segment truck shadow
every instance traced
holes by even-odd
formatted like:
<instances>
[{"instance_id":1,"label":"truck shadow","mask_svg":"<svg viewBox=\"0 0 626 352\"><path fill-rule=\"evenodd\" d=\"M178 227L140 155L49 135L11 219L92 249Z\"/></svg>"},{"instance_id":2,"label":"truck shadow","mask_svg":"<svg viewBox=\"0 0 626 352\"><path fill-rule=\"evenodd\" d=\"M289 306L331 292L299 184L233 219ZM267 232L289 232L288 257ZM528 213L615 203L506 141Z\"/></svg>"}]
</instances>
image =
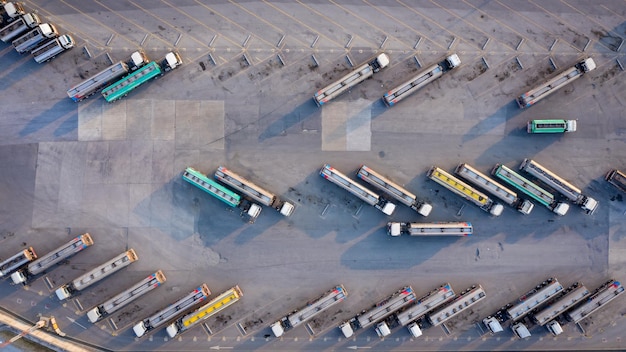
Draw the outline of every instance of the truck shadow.
<instances>
[{"instance_id":1,"label":"truck shadow","mask_svg":"<svg viewBox=\"0 0 626 352\"><path fill-rule=\"evenodd\" d=\"M386 232L385 227L369 231L366 237L362 239L343 253L341 259L342 265L353 270L388 270L407 269L423 263L427 261L438 254L442 249L464 240L466 238L453 236L432 238L426 237L422 237L402 236L395 238L390 237Z\"/></svg>"},{"instance_id":2,"label":"truck shadow","mask_svg":"<svg viewBox=\"0 0 626 352\"><path fill-rule=\"evenodd\" d=\"M481 154L474 159L477 164L487 164L491 163L495 160L508 165L509 161L512 157L522 160L528 154L536 154L556 143L558 143L565 137L561 134L528 134L526 130L526 125L511 129L508 134L498 141L494 143Z\"/></svg>"},{"instance_id":3,"label":"truck shadow","mask_svg":"<svg viewBox=\"0 0 626 352\"><path fill-rule=\"evenodd\" d=\"M281 112L282 105L273 111L260 117L259 120L270 118L274 116L282 116L268 126L266 128L258 137L259 142L262 142L268 139L284 135L288 129L292 128L297 125L302 123L307 119L317 115L321 114L320 110L313 101L312 99L307 99L291 111L283 114Z\"/></svg>"},{"instance_id":4,"label":"truck shadow","mask_svg":"<svg viewBox=\"0 0 626 352\"><path fill-rule=\"evenodd\" d=\"M67 118L54 132L55 136L60 136L69 132L77 128L78 118L78 112L77 105L69 99L63 99L58 102L48 109L42 112L27 123L19 133L20 138L33 134L58 120L62 118Z\"/></svg>"},{"instance_id":5,"label":"truck shadow","mask_svg":"<svg viewBox=\"0 0 626 352\"><path fill-rule=\"evenodd\" d=\"M504 105L490 115L473 126L463 137L462 141L465 143L480 137L489 131L503 124L519 115L521 112L514 99L509 104Z\"/></svg>"},{"instance_id":6,"label":"truck shadow","mask_svg":"<svg viewBox=\"0 0 626 352\"><path fill-rule=\"evenodd\" d=\"M37 64L30 55L21 55L14 50L8 50L0 59L0 61L8 68L2 77L2 83L0 86L0 92L11 88L14 84L31 75L36 73L43 68L43 65ZM11 47L4 49L13 49Z\"/></svg>"}]
</instances>

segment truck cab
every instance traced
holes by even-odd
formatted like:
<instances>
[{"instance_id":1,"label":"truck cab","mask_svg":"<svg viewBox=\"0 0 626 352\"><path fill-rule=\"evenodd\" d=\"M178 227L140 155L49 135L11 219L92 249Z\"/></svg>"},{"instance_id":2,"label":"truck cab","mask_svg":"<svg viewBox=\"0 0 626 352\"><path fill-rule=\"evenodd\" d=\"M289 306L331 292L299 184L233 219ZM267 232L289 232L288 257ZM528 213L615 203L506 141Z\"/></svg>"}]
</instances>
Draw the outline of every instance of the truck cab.
<instances>
[{"instance_id":1,"label":"truck cab","mask_svg":"<svg viewBox=\"0 0 626 352\"><path fill-rule=\"evenodd\" d=\"M133 326L133 330L136 336L138 337L142 337L148 330L145 325L143 321Z\"/></svg>"},{"instance_id":2,"label":"truck cab","mask_svg":"<svg viewBox=\"0 0 626 352\"><path fill-rule=\"evenodd\" d=\"M349 322L345 322L339 326L339 327L343 334L346 338L349 338L354 335L354 331L352 327L350 322L348 321Z\"/></svg>"},{"instance_id":3,"label":"truck cab","mask_svg":"<svg viewBox=\"0 0 626 352\"><path fill-rule=\"evenodd\" d=\"M560 335L563 331L562 327L560 325L557 321L550 321L546 326L547 329L555 336L556 336Z\"/></svg>"},{"instance_id":4,"label":"truck cab","mask_svg":"<svg viewBox=\"0 0 626 352\"><path fill-rule=\"evenodd\" d=\"M447 70L450 70L459 66L460 66L461 62L461 61L457 54L452 54L445 59L445 63L447 66Z\"/></svg>"},{"instance_id":5,"label":"truck cab","mask_svg":"<svg viewBox=\"0 0 626 352\"><path fill-rule=\"evenodd\" d=\"M402 234L401 223L397 222L390 222L388 225L388 233L389 235L394 237L399 236Z\"/></svg>"},{"instance_id":6,"label":"truck cab","mask_svg":"<svg viewBox=\"0 0 626 352\"><path fill-rule=\"evenodd\" d=\"M129 60L128 65L131 71L134 71L140 68L144 65L150 62L147 56L142 50L138 50L138 51L133 52L130 57L130 62Z\"/></svg>"},{"instance_id":7,"label":"truck cab","mask_svg":"<svg viewBox=\"0 0 626 352\"><path fill-rule=\"evenodd\" d=\"M72 294L69 290L66 284L55 291L57 298L61 301L62 301L70 297Z\"/></svg>"},{"instance_id":8,"label":"truck cab","mask_svg":"<svg viewBox=\"0 0 626 352\"><path fill-rule=\"evenodd\" d=\"M87 315L88 319L90 322L95 324L102 316L102 315L100 312L99 307L96 307L91 310L87 312Z\"/></svg>"},{"instance_id":9,"label":"truck cab","mask_svg":"<svg viewBox=\"0 0 626 352\"><path fill-rule=\"evenodd\" d=\"M522 322L518 322L518 323L512 325L511 328L515 334L517 336L521 339L523 339L531 336L531 335L527 328Z\"/></svg>"},{"instance_id":10,"label":"truck cab","mask_svg":"<svg viewBox=\"0 0 626 352\"><path fill-rule=\"evenodd\" d=\"M281 337L284 333L284 329L282 325L281 321L276 321L278 322L273 323L270 327L275 337Z\"/></svg>"},{"instance_id":11,"label":"truck cab","mask_svg":"<svg viewBox=\"0 0 626 352\"><path fill-rule=\"evenodd\" d=\"M379 337L385 337L391 334L391 332L386 322L382 322L378 324L377 325L375 329L376 332Z\"/></svg>"},{"instance_id":12,"label":"truck cab","mask_svg":"<svg viewBox=\"0 0 626 352\"><path fill-rule=\"evenodd\" d=\"M165 57L162 62L162 66L166 72L174 69L181 65L182 65L183 62L178 52L173 51L165 55Z\"/></svg>"},{"instance_id":13,"label":"truck cab","mask_svg":"<svg viewBox=\"0 0 626 352\"><path fill-rule=\"evenodd\" d=\"M417 322L415 322L409 325L408 324L408 329L412 337L420 337L422 334L422 332Z\"/></svg>"},{"instance_id":14,"label":"truck cab","mask_svg":"<svg viewBox=\"0 0 626 352\"><path fill-rule=\"evenodd\" d=\"M378 203L376 207L380 209L383 213L390 216L395 211L396 205L381 198L381 202Z\"/></svg>"},{"instance_id":15,"label":"truck cab","mask_svg":"<svg viewBox=\"0 0 626 352\"><path fill-rule=\"evenodd\" d=\"M245 213L249 218L250 223L253 223L260 214L262 210L261 206L258 205L254 203L250 202L250 204L244 208Z\"/></svg>"},{"instance_id":16,"label":"truck cab","mask_svg":"<svg viewBox=\"0 0 626 352\"><path fill-rule=\"evenodd\" d=\"M586 197L586 198L582 204L582 208L585 212L587 214L593 214L597 208L598 206L598 202L594 199L590 197Z\"/></svg>"},{"instance_id":17,"label":"truck cab","mask_svg":"<svg viewBox=\"0 0 626 352\"><path fill-rule=\"evenodd\" d=\"M13 282L13 284L23 284L25 283L27 279L25 274L21 271L17 271L10 275Z\"/></svg>"},{"instance_id":18,"label":"truck cab","mask_svg":"<svg viewBox=\"0 0 626 352\"><path fill-rule=\"evenodd\" d=\"M370 61L370 65L375 73L381 71L379 70L388 66L390 62L390 58L389 57L386 53L383 53L379 55L371 62Z\"/></svg>"},{"instance_id":19,"label":"truck cab","mask_svg":"<svg viewBox=\"0 0 626 352\"><path fill-rule=\"evenodd\" d=\"M483 324L488 328L490 332L495 333L501 332L504 330L503 329L499 321L494 317L488 317L484 319L483 320Z\"/></svg>"},{"instance_id":20,"label":"truck cab","mask_svg":"<svg viewBox=\"0 0 626 352\"><path fill-rule=\"evenodd\" d=\"M6 13L11 19L15 19L21 15L24 15L25 13L24 9L20 3L12 2L6 2L8 3L4 3L4 9Z\"/></svg>"},{"instance_id":21,"label":"truck cab","mask_svg":"<svg viewBox=\"0 0 626 352\"><path fill-rule=\"evenodd\" d=\"M289 217L293 212L294 208L295 208L294 205L288 202L285 202L280 208L280 213L281 215Z\"/></svg>"}]
</instances>

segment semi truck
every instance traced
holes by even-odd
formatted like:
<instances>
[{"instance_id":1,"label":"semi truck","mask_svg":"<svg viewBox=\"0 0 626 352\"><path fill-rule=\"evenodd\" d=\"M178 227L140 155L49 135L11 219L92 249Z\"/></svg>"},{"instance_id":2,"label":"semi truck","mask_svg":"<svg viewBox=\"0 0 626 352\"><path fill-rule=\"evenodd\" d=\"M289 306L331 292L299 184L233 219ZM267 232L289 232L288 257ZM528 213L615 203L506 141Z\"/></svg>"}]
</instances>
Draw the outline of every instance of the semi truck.
<instances>
[{"instance_id":1,"label":"semi truck","mask_svg":"<svg viewBox=\"0 0 626 352\"><path fill-rule=\"evenodd\" d=\"M439 63L431 66L424 70L414 77L395 88L391 90L383 96L383 100L386 105L390 107L407 97L416 92L420 89L443 75L443 73L447 72L459 66L461 62L457 54L452 54Z\"/></svg>"},{"instance_id":2,"label":"semi truck","mask_svg":"<svg viewBox=\"0 0 626 352\"><path fill-rule=\"evenodd\" d=\"M320 171L320 176L340 187L346 190L369 205L370 205L381 211L387 215L392 215L395 209L396 205L387 200L381 196L375 193L363 186L355 182L339 171L326 163Z\"/></svg>"},{"instance_id":3,"label":"semi truck","mask_svg":"<svg viewBox=\"0 0 626 352\"><path fill-rule=\"evenodd\" d=\"M37 26L37 27L16 39L12 43L16 51L21 54L28 52L34 49L41 43L45 40L51 38L56 38L59 34L56 28L53 24L48 23L44 23Z\"/></svg>"},{"instance_id":4,"label":"semi truck","mask_svg":"<svg viewBox=\"0 0 626 352\"><path fill-rule=\"evenodd\" d=\"M88 232L84 234L76 237L67 243L61 246L42 257L35 260L28 264L28 266L12 273L11 278L14 284L26 284L30 278L43 272L54 265L72 256L95 243Z\"/></svg>"},{"instance_id":5,"label":"semi truck","mask_svg":"<svg viewBox=\"0 0 626 352\"><path fill-rule=\"evenodd\" d=\"M526 108L533 105L542 99L548 96L564 86L572 82L580 77L585 73L592 71L596 68L596 64L592 58L587 58L549 80L533 89L519 96L516 100L520 108Z\"/></svg>"},{"instance_id":6,"label":"semi truck","mask_svg":"<svg viewBox=\"0 0 626 352\"><path fill-rule=\"evenodd\" d=\"M486 195L478 190L450 174L437 166L433 166L427 173L427 177L454 193L469 201L485 211L496 217L501 215L504 208L501 204L495 202Z\"/></svg>"},{"instance_id":7,"label":"semi truck","mask_svg":"<svg viewBox=\"0 0 626 352\"><path fill-rule=\"evenodd\" d=\"M358 177L366 182L391 196L398 201L414 210L421 215L427 217L432 210L432 205L422 201L418 200L416 195L415 195L381 174L375 171L366 165L362 165L357 174Z\"/></svg>"},{"instance_id":8,"label":"semi truck","mask_svg":"<svg viewBox=\"0 0 626 352\"><path fill-rule=\"evenodd\" d=\"M414 291L410 286L406 286L373 306L372 308L357 315L351 319L340 324L339 327L346 338L353 336L354 332L360 329L364 329L384 319L394 313L410 305L417 300ZM379 336L388 335L388 326L383 322L376 326L376 331Z\"/></svg>"},{"instance_id":9,"label":"semi truck","mask_svg":"<svg viewBox=\"0 0 626 352\"><path fill-rule=\"evenodd\" d=\"M34 59L37 63L41 63L49 61L56 57L59 54L74 47L75 41L70 35L66 34L60 36L60 37L49 41L37 48L32 52Z\"/></svg>"},{"instance_id":10,"label":"semi truck","mask_svg":"<svg viewBox=\"0 0 626 352\"><path fill-rule=\"evenodd\" d=\"M238 285L221 294L196 310L178 319L167 327L166 331L169 337L172 338L183 333L209 318L221 312L228 307L239 301L243 294Z\"/></svg>"},{"instance_id":11,"label":"semi truck","mask_svg":"<svg viewBox=\"0 0 626 352\"><path fill-rule=\"evenodd\" d=\"M158 271L150 275L134 285L108 300L87 312L87 317L91 323L95 323L106 316L110 315L156 288L160 286L166 281L166 277L160 269Z\"/></svg>"},{"instance_id":12,"label":"semi truck","mask_svg":"<svg viewBox=\"0 0 626 352\"><path fill-rule=\"evenodd\" d=\"M24 15L11 22L0 30L0 39L4 42L10 42L30 28L33 28L41 23L41 21L38 15L33 13L28 13Z\"/></svg>"},{"instance_id":13,"label":"semi truck","mask_svg":"<svg viewBox=\"0 0 626 352\"><path fill-rule=\"evenodd\" d=\"M524 159L519 168L522 171L526 172L560 193L575 204L580 206L584 210L586 214L592 214L597 210L598 202L593 198L583 195L581 190L535 161L528 159Z\"/></svg>"},{"instance_id":14,"label":"semi truck","mask_svg":"<svg viewBox=\"0 0 626 352\"><path fill-rule=\"evenodd\" d=\"M62 301L71 297L90 286L104 279L129 265L138 259L136 252L132 249L130 249L82 275L70 282L62 286L55 291L58 299Z\"/></svg>"},{"instance_id":15,"label":"semi truck","mask_svg":"<svg viewBox=\"0 0 626 352\"><path fill-rule=\"evenodd\" d=\"M569 211L569 205L558 201L553 194L544 189L520 175L504 165L496 164L492 171L493 175L499 178L546 207L559 216L563 216Z\"/></svg>"},{"instance_id":16,"label":"semi truck","mask_svg":"<svg viewBox=\"0 0 626 352\"><path fill-rule=\"evenodd\" d=\"M610 184L614 186L621 191L626 193L626 174L616 169L612 169L614 170L609 171L605 177L605 178Z\"/></svg>"},{"instance_id":17,"label":"semi truck","mask_svg":"<svg viewBox=\"0 0 626 352\"><path fill-rule=\"evenodd\" d=\"M516 193L492 179L473 167L465 163L460 163L456 169L455 173L471 183L483 189L493 195L497 197L505 203L513 207L523 214L528 215L534 207L533 203L527 200L520 198Z\"/></svg>"},{"instance_id":18,"label":"semi truck","mask_svg":"<svg viewBox=\"0 0 626 352\"><path fill-rule=\"evenodd\" d=\"M373 76L373 74L388 66L390 62L389 56L385 53L381 53L374 59L368 63L364 63L338 80L316 92L313 98L318 107L326 103L352 88L358 84Z\"/></svg>"},{"instance_id":19,"label":"semi truck","mask_svg":"<svg viewBox=\"0 0 626 352\"><path fill-rule=\"evenodd\" d=\"M104 88L101 93L107 102L111 103L122 98L141 85L162 74L161 67L155 62L151 62L145 65L133 73Z\"/></svg>"},{"instance_id":20,"label":"semi truck","mask_svg":"<svg viewBox=\"0 0 626 352\"><path fill-rule=\"evenodd\" d=\"M518 322L511 325L511 328L513 332L518 338L523 339L531 336L531 335L528 329L523 323L524 322Z\"/></svg>"},{"instance_id":21,"label":"semi truck","mask_svg":"<svg viewBox=\"0 0 626 352\"><path fill-rule=\"evenodd\" d=\"M292 203L282 200L272 193L258 186L245 178L222 166L219 166L215 173L215 178L219 181L244 194L261 204L272 208L278 211L282 215L287 217L291 215L295 207Z\"/></svg>"},{"instance_id":22,"label":"semi truck","mask_svg":"<svg viewBox=\"0 0 626 352\"><path fill-rule=\"evenodd\" d=\"M418 337L422 335L418 320L429 312L434 310L455 297L454 291L449 283L445 283L417 300L415 304L404 308L393 314L386 320L379 324L380 328L378 330L384 333L391 333L390 327L396 325L407 326L410 333L413 337Z\"/></svg>"},{"instance_id":23,"label":"semi truck","mask_svg":"<svg viewBox=\"0 0 626 352\"><path fill-rule=\"evenodd\" d=\"M135 335L139 338L143 337L146 333L159 327L165 324L184 312L189 309L205 300L210 294L210 290L206 284L203 284L180 299L160 311L136 324L133 328Z\"/></svg>"},{"instance_id":24,"label":"semi truck","mask_svg":"<svg viewBox=\"0 0 626 352\"><path fill-rule=\"evenodd\" d=\"M124 62L121 61L112 65L93 76L74 86L67 91L68 96L74 101L78 102L88 97L113 82L126 75L129 71L129 66Z\"/></svg>"},{"instance_id":25,"label":"semi truck","mask_svg":"<svg viewBox=\"0 0 626 352\"><path fill-rule=\"evenodd\" d=\"M387 225L387 230L389 235L394 237L402 235L419 236L467 236L473 234L473 227L471 223L467 222L445 222L423 223L411 223L389 222Z\"/></svg>"},{"instance_id":26,"label":"semi truck","mask_svg":"<svg viewBox=\"0 0 626 352\"><path fill-rule=\"evenodd\" d=\"M296 310L272 324L269 326L276 337L281 337L286 331L290 330L311 319L317 315L337 304L343 301L347 297L348 293L343 285L338 285L325 293L315 300L308 302L306 306Z\"/></svg>"},{"instance_id":27,"label":"semi truck","mask_svg":"<svg viewBox=\"0 0 626 352\"><path fill-rule=\"evenodd\" d=\"M486 293L480 284L474 285L462 292L452 300L433 311L427 316L428 320L434 327L442 324L461 313L467 311L467 309L486 298Z\"/></svg>"},{"instance_id":28,"label":"semi truck","mask_svg":"<svg viewBox=\"0 0 626 352\"><path fill-rule=\"evenodd\" d=\"M241 212L242 217L246 217L251 224L257 219L261 212L262 208L261 206L246 199L241 197L240 195L212 180L198 171L190 167L188 167L183 173L182 178L187 182L202 190L226 204L230 207L241 209L242 213Z\"/></svg>"},{"instance_id":29,"label":"semi truck","mask_svg":"<svg viewBox=\"0 0 626 352\"><path fill-rule=\"evenodd\" d=\"M589 290L583 285L577 282L565 290L561 294L557 296L542 309L533 313L532 320L540 326L545 326L552 334L556 336L563 332L562 328L556 319L560 315L573 307L591 294Z\"/></svg>"},{"instance_id":30,"label":"semi truck","mask_svg":"<svg viewBox=\"0 0 626 352\"><path fill-rule=\"evenodd\" d=\"M567 312L567 316L569 320L578 323L609 303L619 296L624 293L624 288L620 282L611 279L595 290L587 299L572 310Z\"/></svg>"},{"instance_id":31,"label":"semi truck","mask_svg":"<svg viewBox=\"0 0 626 352\"><path fill-rule=\"evenodd\" d=\"M552 119L550 120L534 120L528 121L527 128L527 133L531 134L554 133L564 133L575 132L577 129L577 121L575 120Z\"/></svg>"},{"instance_id":32,"label":"semi truck","mask_svg":"<svg viewBox=\"0 0 626 352\"><path fill-rule=\"evenodd\" d=\"M37 255L32 247L29 247L10 257L6 259L0 263L0 278L4 277L9 276L14 272L36 259L37 259Z\"/></svg>"},{"instance_id":33,"label":"semi truck","mask_svg":"<svg viewBox=\"0 0 626 352\"><path fill-rule=\"evenodd\" d=\"M563 286L558 281L556 278L550 278L538 285L532 290L521 296L516 303L506 309L506 316L516 322L520 320L533 310L538 308L564 290Z\"/></svg>"}]
</instances>

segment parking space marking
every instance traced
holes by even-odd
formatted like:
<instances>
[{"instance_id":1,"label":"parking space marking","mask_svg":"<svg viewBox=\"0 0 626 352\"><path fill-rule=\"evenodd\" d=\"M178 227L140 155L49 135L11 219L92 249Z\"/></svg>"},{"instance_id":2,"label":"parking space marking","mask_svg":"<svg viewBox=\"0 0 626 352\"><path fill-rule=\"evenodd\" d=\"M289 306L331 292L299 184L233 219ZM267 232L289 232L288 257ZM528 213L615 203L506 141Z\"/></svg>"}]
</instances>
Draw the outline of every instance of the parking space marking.
<instances>
[{"instance_id":1,"label":"parking space marking","mask_svg":"<svg viewBox=\"0 0 626 352\"><path fill-rule=\"evenodd\" d=\"M553 31L548 30L545 28L541 26L520 12L516 11L512 8L498 0L494 0L496 2L508 10L512 13L528 22L533 26L541 30L546 33L555 34L551 32ZM581 51L579 49L567 41L564 40L565 43L572 48L577 51ZM536 6L538 6L534 3L531 3ZM551 15L548 11L545 12Z\"/></svg>"},{"instance_id":2,"label":"parking space marking","mask_svg":"<svg viewBox=\"0 0 626 352\"><path fill-rule=\"evenodd\" d=\"M90 40L90 44L100 49L105 47L101 44L99 45L95 44L100 42L100 40L95 38L80 30L69 22L63 20L58 16L40 7L35 4L28 3L29 7L35 8L40 13L44 13L46 17L54 20L53 23L60 23L63 28L68 30L69 32L78 36L84 40ZM93 21L94 24L97 24L102 26L108 30L113 32L112 28L107 27L99 21L77 8L67 3L63 0L58 0L62 3L76 11L77 13L86 17ZM127 39L129 38L124 37L124 40L129 41L129 43L133 43Z\"/></svg>"},{"instance_id":3,"label":"parking space marking","mask_svg":"<svg viewBox=\"0 0 626 352\"><path fill-rule=\"evenodd\" d=\"M143 12L147 15L159 20L164 24L170 27L175 31L178 32L176 28L167 21L159 17L132 1L127 1L131 4ZM134 21L122 15L118 12L108 7L103 4L98 0L93 1L97 3L104 7L109 11L123 18L128 22L140 28L145 32L151 33L152 31L138 24ZM166 47L170 47L174 45L173 44L158 36L152 36L166 45ZM209 47L205 44L192 37L189 37L194 41L207 48Z\"/></svg>"},{"instance_id":4,"label":"parking space marking","mask_svg":"<svg viewBox=\"0 0 626 352\"><path fill-rule=\"evenodd\" d=\"M328 22L342 29L347 33L353 32L352 31L333 20L319 11L315 10L315 9L299 0L296 0L298 4L306 8L310 11L314 13ZM360 39L368 43L372 46L375 46L375 43L371 42L367 38L357 37ZM354 39L354 35L351 35L350 42ZM347 44L343 47L348 48L349 44Z\"/></svg>"},{"instance_id":5,"label":"parking space marking","mask_svg":"<svg viewBox=\"0 0 626 352\"><path fill-rule=\"evenodd\" d=\"M392 15L387 11L385 11L378 7L372 4L367 0L362 0L367 4L378 11L386 16L396 23L402 24L404 26L418 35L420 39L418 42L425 38L429 39L433 44L439 47L443 50L445 50L445 46L441 45L427 36L415 29L410 26L403 21ZM413 50L417 50L418 43L413 46Z\"/></svg>"},{"instance_id":6,"label":"parking space marking","mask_svg":"<svg viewBox=\"0 0 626 352\"><path fill-rule=\"evenodd\" d=\"M602 5L599 5L603 8L615 15L619 17L623 20L625 19L625 17L619 13L618 13L615 11L606 7L603 3Z\"/></svg>"},{"instance_id":7,"label":"parking space marking","mask_svg":"<svg viewBox=\"0 0 626 352\"><path fill-rule=\"evenodd\" d=\"M604 27L604 24L600 23L597 21L592 17L587 15L573 6L567 3L562 0L560 0L561 3L567 6L581 15L585 17L587 21L590 21L594 23L604 30L608 33L612 32ZM612 49L607 46L601 41L597 41L597 42L605 47L610 50ZM590 40L585 47L586 48L589 44L591 41L591 37ZM535 5L539 7L540 6L535 4ZM559 19L561 20L560 16Z\"/></svg>"},{"instance_id":8,"label":"parking space marking","mask_svg":"<svg viewBox=\"0 0 626 352\"><path fill-rule=\"evenodd\" d=\"M389 36L385 30L379 27L373 23L366 20L352 11L340 5L334 0L330 0L331 4L332 3L339 8L345 11L354 17L369 25L370 27L379 31ZM393 36L391 36L392 39L407 46L408 48L412 47L412 45L401 40L397 37ZM377 47L376 43L372 46ZM371 7L375 9L377 8L373 7Z\"/></svg>"},{"instance_id":9,"label":"parking space marking","mask_svg":"<svg viewBox=\"0 0 626 352\"><path fill-rule=\"evenodd\" d=\"M205 8L213 13L217 15L241 30L244 34L245 33L250 31L248 30L229 18L223 15L214 9L196 0L195 2L200 6ZM256 39L261 41L262 42L263 42L270 47L274 47L274 44L267 41L259 36L255 36ZM237 46L245 51L246 50L245 45L244 45L239 42L235 44L237 45Z\"/></svg>"},{"instance_id":10,"label":"parking space marking","mask_svg":"<svg viewBox=\"0 0 626 352\"><path fill-rule=\"evenodd\" d=\"M449 10L432 0L429 1L436 6L437 6L442 10L448 13L453 16L457 17L456 18L475 30L481 33L488 38L486 43L482 46L483 50L485 48L492 37L490 34L484 31L470 22L466 20L464 18ZM500 41L496 38L494 38L496 41L506 46L508 45L504 42ZM454 35L458 35L462 37L462 35L456 34Z\"/></svg>"},{"instance_id":11,"label":"parking space marking","mask_svg":"<svg viewBox=\"0 0 626 352\"><path fill-rule=\"evenodd\" d=\"M278 27L261 17L250 11L246 8L239 4L231 0L229 0L230 3L238 7L250 15L254 17L260 21L275 29L276 31L280 33L285 33L284 29ZM284 34L281 39L277 45L280 49L281 44L285 38ZM300 40L296 38L293 38L293 40L297 41L303 45L304 46L306 46L306 44Z\"/></svg>"},{"instance_id":12,"label":"parking space marking","mask_svg":"<svg viewBox=\"0 0 626 352\"><path fill-rule=\"evenodd\" d=\"M487 16L493 21L497 23L501 26L507 29L527 42L531 43L535 42L532 39L520 33L511 27L505 24L501 21L489 14L481 10L477 7L470 3L465 0L461 0L465 3L473 8L478 12L486 16ZM540 54L538 53L532 53L535 54Z\"/></svg>"},{"instance_id":13,"label":"parking space marking","mask_svg":"<svg viewBox=\"0 0 626 352\"><path fill-rule=\"evenodd\" d=\"M408 10L416 14L433 25L438 27L439 28L443 31L448 33L451 36L455 36L455 34L447 29L447 28L442 26L438 23L434 21L433 21L427 16L416 10L410 6L399 0L396 1L403 6ZM436 41L432 39L427 36L424 36L428 39L433 43L437 43ZM445 50L446 46L439 46L441 47Z\"/></svg>"},{"instance_id":14,"label":"parking space marking","mask_svg":"<svg viewBox=\"0 0 626 352\"><path fill-rule=\"evenodd\" d=\"M318 33L319 32L315 29L309 26L305 23L299 20L293 16L285 12L281 9L270 3L266 0L263 0L263 3L271 7L285 16L291 19L295 22L310 30L310 31L314 33ZM329 41L336 44L338 46L343 48L343 44L341 44L326 36L322 34L319 34L320 36Z\"/></svg>"}]
</instances>

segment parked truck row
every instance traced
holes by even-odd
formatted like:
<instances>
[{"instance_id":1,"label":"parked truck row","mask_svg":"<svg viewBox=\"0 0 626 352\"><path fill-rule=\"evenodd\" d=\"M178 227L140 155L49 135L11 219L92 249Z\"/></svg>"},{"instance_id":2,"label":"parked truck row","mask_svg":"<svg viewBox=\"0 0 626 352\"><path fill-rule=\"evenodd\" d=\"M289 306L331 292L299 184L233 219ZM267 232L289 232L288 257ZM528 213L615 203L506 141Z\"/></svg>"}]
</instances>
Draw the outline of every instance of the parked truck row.
<instances>
[{"instance_id":1,"label":"parked truck row","mask_svg":"<svg viewBox=\"0 0 626 352\"><path fill-rule=\"evenodd\" d=\"M6 43L10 42L19 54L31 53L37 63L47 62L66 50L73 48L75 43L73 38L68 34L60 35L55 25L51 23L43 23L38 14L32 13L26 13L20 3L12 2L8 2L3 5L5 16L3 14L2 28L0 28L0 40Z\"/></svg>"},{"instance_id":2,"label":"parked truck row","mask_svg":"<svg viewBox=\"0 0 626 352\"><path fill-rule=\"evenodd\" d=\"M244 194L261 204L272 208L276 210L283 216L288 216L292 215L295 206L289 202L281 199L274 194L260 187L229 169L220 165L215 173L215 178L219 181Z\"/></svg>"},{"instance_id":3,"label":"parked truck row","mask_svg":"<svg viewBox=\"0 0 626 352\"><path fill-rule=\"evenodd\" d=\"M390 335L394 326L406 326L413 337L418 337L422 335L422 330L426 324L426 320L431 326L438 326L464 312L478 302L486 298L486 294L483 288L479 285L475 285L463 291L457 296L448 283L439 288L431 292L426 296L417 301L414 305L393 314L382 322L377 325L376 331L380 337L385 337ZM407 311L411 313L410 318L407 314ZM420 320L420 318L425 318L425 320Z\"/></svg>"},{"instance_id":4,"label":"parked truck row","mask_svg":"<svg viewBox=\"0 0 626 352\"><path fill-rule=\"evenodd\" d=\"M537 162L530 159L524 159L519 168L520 170L529 174L556 191L575 204L580 206L584 210L586 214L593 214L596 210L598 206L598 202L593 198L583 195L581 190L564 179L560 177Z\"/></svg>"},{"instance_id":5,"label":"parked truck row","mask_svg":"<svg viewBox=\"0 0 626 352\"><path fill-rule=\"evenodd\" d=\"M428 178L483 210L494 216L500 216L505 208L495 200L496 198L527 216L534 208L533 200L546 207L556 214L562 216L568 212L569 206L543 187L556 190L566 198L578 204L589 214L593 214L599 204L593 198L583 195L580 190L552 173L532 160L525 160L520 168L534 176L538 181L531 181L504 165L498 164L491 170L491 174L505 183L500 183L467 163L460 163L455 169L457 177L436 166L431 167L426 174ZM246 178L223 166L219 166L214 175L215 181L189 166L182 174L183 180L199 188L232 207L241 209L241 215L253 223L260 214L263 205L273 208L284 216L290 216L295 208L294 204L259 186ZM432 210L432 205L420 199L410 191L368 166L362 164L356 173L358 179L384 193L380 194L359 183L329 164L325 164L319 171L321 177L342 188L362 201L388 215L394 214L396 206L388 197L407 206L423 216L428 216ZM416 222L389 222L387 228L388 234L392 236L408 235L415 236L465 236L473 234L473 228L470 222L449 222L422 223ZM614 170L606 178L617 184L621 174ZM522 198L516 191L529 198Z\"/></svg>"},{"instance_id":6,"label":"parked truck row","mask_svg":"<svg viewBox=\"0 0 626 352\"><path fill-rule=\"evenodd\" d=\"M132 72L140 68L150 62L143 51L134 51L131 55L128 61L120 61L110 66L70 88L67 93L70 98L76 102L78 102L96 93L103 88L122 78L130 72Z\"/></svg>"},{"instance_id":7,"label":"parked truck row","mask_svg":"<svg viewBox=\"0 0 626 352\"><path fill-rule=\"evenodd\" d=\"M390 63L390 57L385 53L381 53L372 60L359 66L341 78L319 90L315 93L313 99L317 105L321 106L364 81L383 68L388 67ZM461 61L457 54L451 54L439 63L429 66L410 79L385 93L382 99L385 104L390 107L411 95L423 87L439 78L446 72L460 66ZM520 108L527 108L553 93L564 86L579 78L584 74L595 69L596 65L592 58L587 58L572 67L549 79L534 88L519 96L515 99ZM536 124L529 122L528 127L528 133L555 133L572 132L576 130L576 120L547 120Z\"/></svg>"},{"instance_id":8,"label":"parked truck row","mask_svg":"<svg viewBox=\"0 0 626 352\"><path fill-rule=\"evenodd\" d=\"M623 293L625 288L617 281L610 280L598 288L592 293L581 283L574 283L566 289L553 277L538 285L532 290L523 295L516 301L503 307L497 312L482 321L490 333L497 333L503 331L502 325L511 319L511 329L518 338L526 338L531 336L529 328L533 325L544 327L555 337L563 332L562 325L568 322L578 323Z\"/></svg>"},{"instance_id":9,"label":"parked truck row","mask_svg":"<svg viewBox=\"0 0 626 352\"><path fill-rule=\"evenodd\" d=\"M380 195L357 183L335 168L328 164L325 164L320 171L320 176L347 191L363 201L367 204L374 207L387 215L392 215L396 207L396 205Z\"/></svg>"}]
</instances>

